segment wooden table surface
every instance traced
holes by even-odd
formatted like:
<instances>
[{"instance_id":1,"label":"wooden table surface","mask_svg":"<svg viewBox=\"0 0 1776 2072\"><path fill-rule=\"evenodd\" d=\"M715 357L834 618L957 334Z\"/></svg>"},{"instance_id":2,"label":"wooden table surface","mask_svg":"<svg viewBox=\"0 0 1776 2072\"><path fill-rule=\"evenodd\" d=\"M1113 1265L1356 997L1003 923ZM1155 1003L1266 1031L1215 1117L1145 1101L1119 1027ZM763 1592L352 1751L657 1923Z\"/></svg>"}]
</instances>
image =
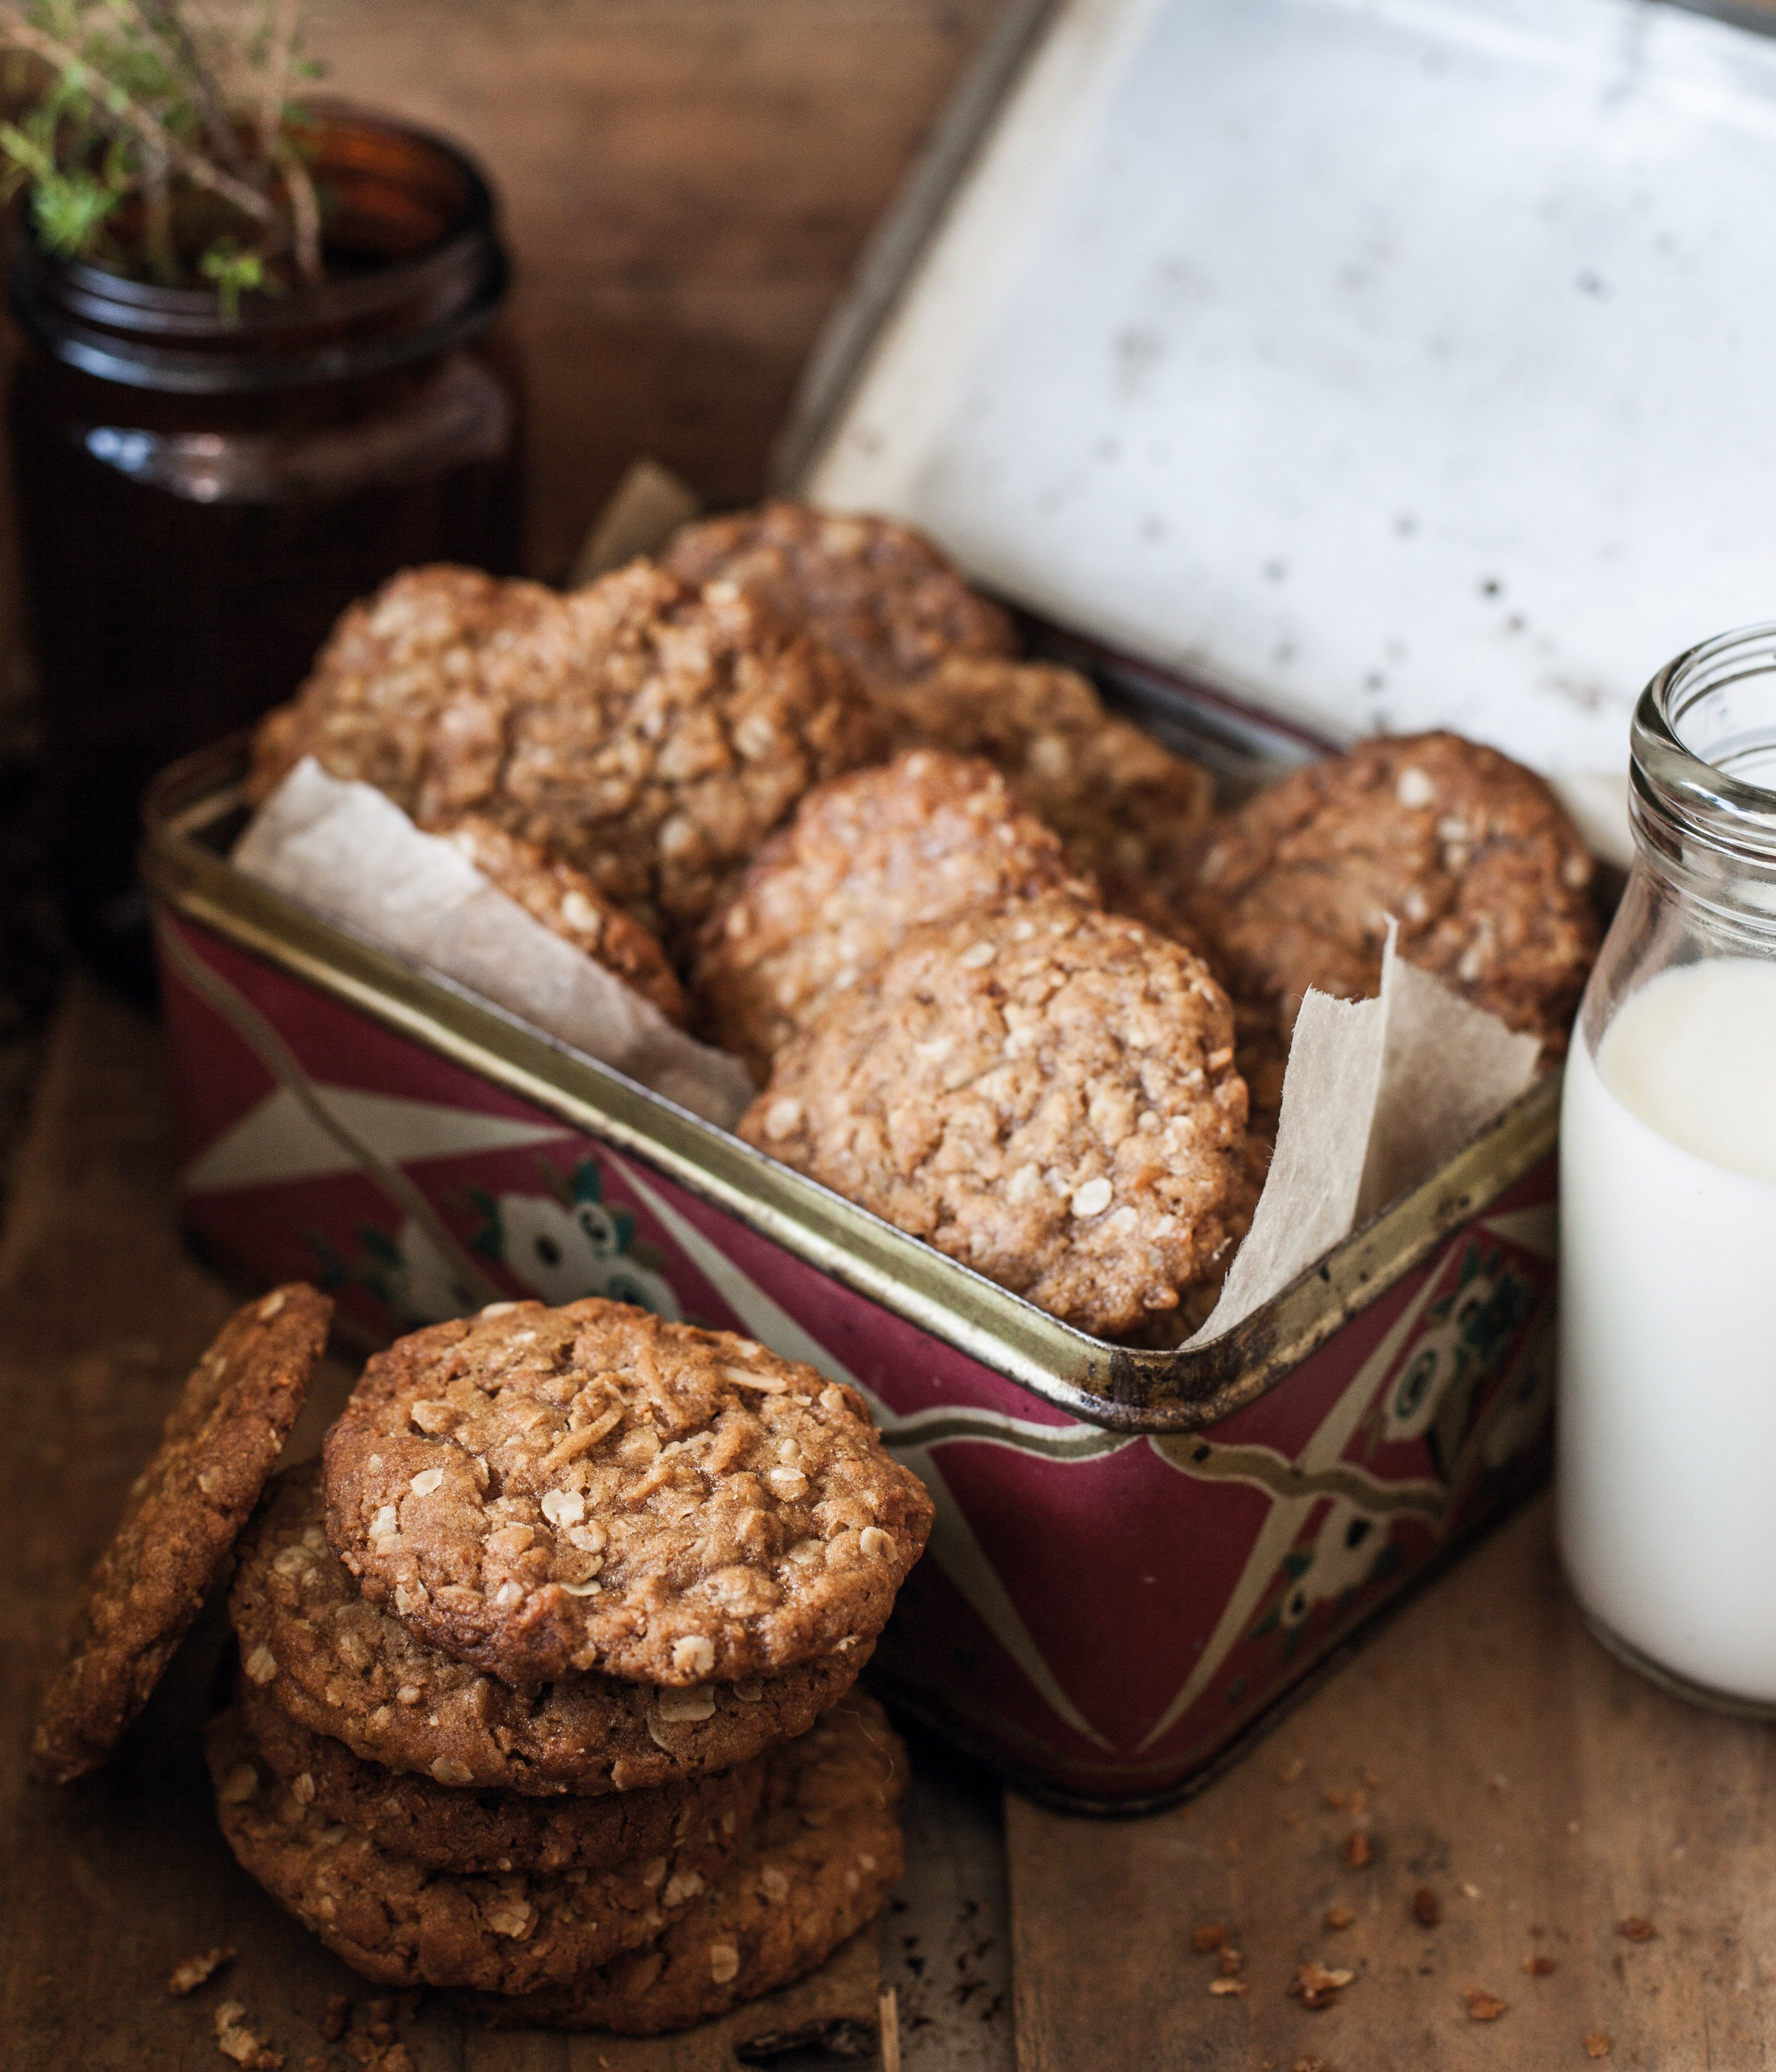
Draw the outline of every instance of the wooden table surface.
<instances>
[{"instance_id":1,"label":"wooden table surface","mask_svg":"<svg viewBox=\"0 0 1776 2072\"><path fill-rule=\"evenodd\" d=\"M1236 1769L1185 1809L1128 1823L1087 1822L1007 1802L969 1773L921 1745L907 1818L910 1873L876 1945L901 2012L902 2063L920 2072L1033 2072L1189 2067L1194 2072L1394 2072L1593 2064L1733 2071L1769 2063L1776 1850L1762 1822L1774 1745L1766 1729L1685 1709L1609 1662L1584 1633L1558 1581L1538 1504L1417 1599ZM961 66L993 23L996 0L315 0L315 39L339 90L442 124L472 144L500 180L520 275L512 316L532 381L534 563L558 570L627 461L652 451L718 501L757 493L771 434L818 326ZM0 1886L8 2068L220 2067L208 2013L226 1992L273 2021L292 2072L319 2047L312 2021L340 1968L235 1872L212 1825L189 1742L208 1676L201 1635L109 1782L63 1799L26 1789L20 1762L32 1706L67 1604L184 1369L229 1301L178 1248L154 1031L80 983L64 1005L0 1249L0 1473L14 1550L0 1592L0 1826L10 1868ZM481 2038L434 2012L407 2032L420 2072L708 2067L730 2060L726 2045ZM243 1952L221 1987L175 2002L162 1982L177 1958L220 1939ZM1351 1974L1317 2012L1287 1991L1303 1964ZM1219 1960L1193 1942L1216 1923L1243 1960L1217 1996Z\"/></svg>"},{"instance_id":2,"label":"wooden table surface","mask_svg":"<svg viewBox=\"0 0 1776 2072\"><path fill-rule=\"evenodd\" d=\"M1776 1843L1764 1820L1776 1782L1776 1743L1765 1728L1688 1708L1621 1669L1586 1635L1553 1566L1544 1499L1417 1597L1237 1767L1186 1807L1134 1821L1087 1821L1007 1799L1001 1848L997 1794L928 1742L916 1743L906 1880L871 1938L794 2004L804 2015L870 2007L880 1976L895 1987L910 2072L1007 2072L1027 2071L1453 2072L1597 2062L1652 2068L1764 2066L1775 2043ZM43 1793L23 1781L28 1725L67 1608L187 1366L234 1300L179 1249L155 1032L146 1019L77 980L58 1021L0 1250L0 1490L13 1556L0 1586L0 1834L10 1871L0 1885L7 2067L90 2072L220 2065L207 2025L219 1999L242 1999L298 2067L321 2049L314 2024L330 1993L367 1991L236 1871L213 1826L195 1745L222 1636L202 1626L112 1773L72 1794ZM717 2072L747 2021L675 2042L491 2037L434 2008L404 2032L421 2072ZM241 1951L223 1984L175 2001L163 1982L180 1957L221 1942ZM291 1445L311 1449L349 1380L331 1366ZM1317 2012L1289 1991L1308 1963L1350 1975ZM1197 1930L1219 1925L1240 1960L1218 1994L1221 1958L1196 1950ZM1504 2007L1476 2021L1469 1994Z\"/></svg>"}]
</instances>

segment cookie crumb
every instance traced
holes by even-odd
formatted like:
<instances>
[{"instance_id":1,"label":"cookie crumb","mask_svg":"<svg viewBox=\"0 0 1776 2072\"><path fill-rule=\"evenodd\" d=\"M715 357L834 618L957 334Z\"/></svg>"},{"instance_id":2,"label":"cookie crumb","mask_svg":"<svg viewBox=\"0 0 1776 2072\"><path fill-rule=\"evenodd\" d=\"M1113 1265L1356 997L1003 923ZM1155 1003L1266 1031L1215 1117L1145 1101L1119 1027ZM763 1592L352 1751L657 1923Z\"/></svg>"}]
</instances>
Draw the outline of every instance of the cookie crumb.
<instances>
[{"instance_id":1,"label":"cookie crumb","mask_svg":"<svg viewBox=\"0 0 1776 2072\"><path fill-rule=\"evenodd\" d=\"M1642 1942L1655 1938L1657 1930L1642 1917L1630 1914L1618 1922L1616 1932L1622 1938L1634 1942Z\"/></svg>"},{"instance_id":2,"label":"cookie crumb","mask_svg":"<svg viewBox=\"0 0 1776 2072\"><path fill-rule=\"evenodd\" d=\"M1327 1929L1334 1930L1343 1930L1351 1926L1356 1918L1352 1910L1342 1905L1335 1905L1327 1910L1324 1918L1324 1924Z\"/></svg>"},{"instance_id":3,"label":"cookie crumb","mask_svg":"<svg viewBox=\"0 0 1776 2072\"><path fill-rule=\"evenodd\" d=\"M1222 1977L1234 1977L1244 1969L1244 1953L1231 1947L1223 1947L1219 1954L1218 1969Z\"/></svg>"},{"instance_id":4,"label":"cookie crumb","mask_svg":"<svg viewBox=\"0 0 1776 2072\"><path fill-rule=\"evenodd\" d=\"M1197 1927L1193 1934L1194 1947L1199 1954L1209 1954L1219 1950L1226 1942L1227 1930L1224 1923L1215 1922L1203 1924Z\"/></svg>"},{"instance_id":5,"label":"cookie crumb","mask_svg":"<svg viewBox=\"0 0 1776 2072\"><path fill-rule=\"evenodd\" d=\"M1458 1889L1464 1897L1472 1901L1479 1900L1482 1896L1480 1887L1470 1881L1464 1880L1459 1882Z\"/></svg>"},{"instance_id":6,"label":"cookie crumb","mask_svg":"<svg viewBox=\"0 0 1776 2072\"><path fill-rule=\"evenodd\" d=\"M1288 1990L1290 1996L1300 1998L1304 2006L1316 2012L1333 2004L1338 1992L1352 1982L1355 1974L1348 1969L1331 1969L1312 1961L1299 1968Z\"/></svg>"},{"instance_id":7,"label":"cookie crumb","mask_svg":"<svg viewBox=\"0 0 1776 2072\"><path fill-rule=\"evenodd\" d=\"M177 1965L168 1980L168 1992L176 1996L183 1996L192 1992L233 1959L237 1953L232 1947L220 1947L186 1958Z\"/></svg>"},{"instance_id":8,"label":"cookie crumb","mask_svg":"<svg viewBox=\"0 0 1776 2072\"><path fill-rule=\"evenodd\" d=\"M1491 2022L1499 2018L1508 2008L1509 2004L1482 1988L1468 1988L1464 1996L1469 2020L1477 2022Z\"/></svg>"},{"instance_id":9,"label":"cookie crumb","mask_svg":"<svg viewBox=\"0 0 1776 2072\"><path fill-rule=\"evenodd\" d=\"M1305 1770L1305 1762L1301 1757L1297 1756L1290 1758L1280 1767L1276 1773L1277 1781L1283 1785L1291 1784L1299 1779Z\"/></svg>"},{"instance_id":10,"label":"cookie crumb","mask_svg":"<svg viewBox=\"0 0 1776 2072\"><path fill-rule=\"evenodd\" d=\"M1217 1996L1245 1996L1248 1990L1246 1982L1235 1977L1218 1976L1210 1981L1208 1990L1211 1995Z\"/></svg>"},{"instance_id":11,"label":"cookie crumb","mask_svg":"<svg viewBox=\"0 0 1776 2072\"><path fill-rule=\"evenodd\" d=\"M1437 1926L1441 1920L1441 1909L1437 1893L1429 1886L1420 1886L1413 1893L1411 1904L1413 1917L1420 1925L1428 1928Z\"/></svg>"},{"instance_id":12,"label":"cookie crumb","mask_svg":"<svg viewBox=\"0 0 1776 2072\"><path fill-rule=\"evenodd\" d=\"M1360 1868L1368 1864L1372 1858L1372 1848L1368 1835L1362 1829L1354 1829L1345 1838L1342 1852L1343 1860L1347 1866L1353 1868Z\"/></svg>"},{"instance_id":13,"label":"cookie crumb","mask_svg":"<svg viewBox=\"0 0 1776 2072\"><path fill-rule=\"evenodd\" d=\"M1544 1954L1536 1953L1523 1958L1521 1968L1527 1975L1540 1977L1552 1975L1556 1968L1554 1960Z\"/></svg>"},{"instance_id":14,"label":"cookie crumb","mask_svg":"<svg viewBox=\"0 0 1776 2072\"><path fill-rule=\"evenodd\" d=\"M1587 2056L1593 2060L1603 2058L1610 2054L1612 2046L1612 2039L1607 2032L1601 2029L1595 2029L1587 2033L1584 2039L1584 2045Z\"/></svg>"},{"instance_id":15,"label":"cookie crumb","mask_svg":"<svg viewBox=\"0 0 1776 2072\"><path fill-rule=\"evenodd\" d=\"M329 1996L319 2025L320 2033L323 2040L331 2042L338 2041L345 2033L349 2023L352 2004L348 1997L343 1994Z\"/></svg>"},{"instance_id":16,"label":"cookie crumb","mask_svg":"<svg viewBox=\"0 0 1776 2072\"><path fill-rule=\"evenodd\" d=\"M213 2019L216 2043L221 2053L247 2072L282 2072L283 2056L270 2049L264 2038L254 2033L245 2023L246 2010L243 2003L228 2000L216 2008Z\"/></svg>"}]
</instances>

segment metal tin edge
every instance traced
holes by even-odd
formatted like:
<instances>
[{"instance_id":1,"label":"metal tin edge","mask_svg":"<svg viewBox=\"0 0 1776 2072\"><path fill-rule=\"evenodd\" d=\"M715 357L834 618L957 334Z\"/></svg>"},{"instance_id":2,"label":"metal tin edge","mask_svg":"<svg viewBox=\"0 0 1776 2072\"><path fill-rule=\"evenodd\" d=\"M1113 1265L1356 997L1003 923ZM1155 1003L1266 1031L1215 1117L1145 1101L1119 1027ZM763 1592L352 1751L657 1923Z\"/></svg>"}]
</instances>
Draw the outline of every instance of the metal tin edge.
<instances>
[{"instance_id":1,"label":"metal tin edge","mask_svg":"<svg viewBox=\"0 0 1776 2072\"><path fill-rule=\"evenodd\" d=\"M1559 1075L1547 1075L1421 1186L1386 1207L1232 1331L1194 1351L1137 1351L1089 1338L874 1215L457 985L248 878L196 841L198 829L240 804L238 746L223 744L164 771L147 797L142 873L153 891L175 911L549 1112L641 1157L695 1194L837 1280L1082 1422L1135 1434L1186 1432L1215 1423L1256 1399L1548 1153L1557 1138Z\"/></svg>"}]
</instances>

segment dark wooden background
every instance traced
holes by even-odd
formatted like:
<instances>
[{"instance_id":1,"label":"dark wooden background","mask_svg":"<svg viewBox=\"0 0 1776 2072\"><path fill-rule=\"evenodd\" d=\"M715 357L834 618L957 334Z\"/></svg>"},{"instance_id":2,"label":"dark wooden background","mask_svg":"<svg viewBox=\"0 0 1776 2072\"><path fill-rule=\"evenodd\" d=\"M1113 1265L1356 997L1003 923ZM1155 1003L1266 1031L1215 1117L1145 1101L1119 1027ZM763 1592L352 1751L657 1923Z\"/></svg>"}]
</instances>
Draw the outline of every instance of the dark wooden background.
<instances>
[{"instance_id":1,"label":"dark wooden background","mask_svg":"<svg viewBox=\"0 0 1776 2072\"><path fill-rule=\"evenodd\" d=\"M328 68L327 88L441 126L468 145L491 170L502 194L519 277L512 311L532 394L532 561L541 572L558 573L624 465L638 453L653 454L714 500L742 501L762 487L767 449L810 344L961 68L997 11L997 0L315 0L311 43Z\"/></svg>"}]
</instances>

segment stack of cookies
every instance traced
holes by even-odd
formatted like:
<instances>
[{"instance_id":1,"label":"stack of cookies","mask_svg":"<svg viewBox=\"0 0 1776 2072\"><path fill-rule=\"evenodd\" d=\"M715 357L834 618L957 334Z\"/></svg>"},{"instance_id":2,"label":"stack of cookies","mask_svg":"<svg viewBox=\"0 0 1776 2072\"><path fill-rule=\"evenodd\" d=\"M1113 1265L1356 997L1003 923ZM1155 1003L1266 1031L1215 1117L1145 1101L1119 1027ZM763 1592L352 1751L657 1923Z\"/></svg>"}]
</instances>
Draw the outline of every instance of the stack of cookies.
<instances>
[{"instance_id":1,"label":"stack of cookies","mask_svg":"<svg viewBox=\"0 0 1776 2072\"><path fill-rule=\"evenodd\" d=\"M240 1540L230 1610L240 1646L239 1684L208 1736L221 1827L245 1868L351 1965L380 1984L446 1988L495 2021L646 2033L684 2027L802 1976L874 1915L900 1873L903 1753L878 1707L851 1688L931 1528L931 1503L916 1479L888 1458L857 1396L739 1337L668 1323L630 1306L591 1299L558 1309L511 1303L412 1335L371 1361L318 1462L277 1476ZM151 1523L189 1541L208 1515L204 1573L184 1575L152 1670L119 1654L117 1618L88 1604L38 1743L40 1773L64 1782L101 1758L125 1724L112 1692L105 1736L70 1728L68 1692L104 1681L144 1696L265 1482L324 1335L326 1305L300 1288L269 1297L290 1315L280 1336L258 1310L242 1312L196 1373L142 1490L164 1486L169 1447L192 1494L188 1517L162 1499ZM105 1580L144 1532L135 1516L100 1566L96 1599L128 1598ZM202 1494L252 1439L257 1449L217 1507Z\"/></svg>"}]
</instances>

